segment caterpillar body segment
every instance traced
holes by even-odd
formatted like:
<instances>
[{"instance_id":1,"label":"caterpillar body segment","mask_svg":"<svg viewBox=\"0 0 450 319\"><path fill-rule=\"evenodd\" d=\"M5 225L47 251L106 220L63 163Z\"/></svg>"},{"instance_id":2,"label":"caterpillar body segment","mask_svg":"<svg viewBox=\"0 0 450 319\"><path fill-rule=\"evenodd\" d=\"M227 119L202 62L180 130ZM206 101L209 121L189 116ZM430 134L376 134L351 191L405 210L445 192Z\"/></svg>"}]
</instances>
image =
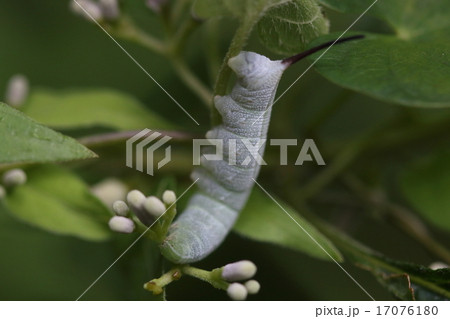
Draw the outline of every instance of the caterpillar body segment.
<instances>
[{"instance_id":1,"label":"caterpillar body segment","mask_svg":"<svg viewBox=\"0 0 450 319\"><path fill-rule=\"evenodd\" d=\"M272 105L279 82L284 71L288 65L282 61L273 61L261 55L251 52L242 52L237 56L230 59L228 63L230 67L236 74L237 82L229 95L215 97L215 106L222 116L223 123L210 131L206 136L210 139L223 139L223 160L210 161L203 157L201 162L201 166L192 173L192 179L199 179L197 183L199 192L192 197L185 210L170 228L168 236L160 247L163 255L171 261L177 264L185 264L195 262L203 259L216 249L223 241L233 226L249 196L260 168L255 158L262 157L270 119ZM236 154L230 154L229 149L231 142L235 143ZM245 147L243 139L248 139L255 147Z\"/></svg>"}]
</instances>

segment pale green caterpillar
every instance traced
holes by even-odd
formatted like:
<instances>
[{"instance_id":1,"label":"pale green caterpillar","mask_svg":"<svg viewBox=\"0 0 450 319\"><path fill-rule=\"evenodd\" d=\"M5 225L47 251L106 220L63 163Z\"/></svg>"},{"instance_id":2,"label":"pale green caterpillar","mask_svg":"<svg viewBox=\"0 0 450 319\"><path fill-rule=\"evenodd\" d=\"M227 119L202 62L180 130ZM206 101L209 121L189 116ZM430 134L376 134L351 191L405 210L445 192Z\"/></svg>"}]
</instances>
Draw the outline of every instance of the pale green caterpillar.
<instances>
[{"instance_id":1,"label":"pale green caterpillar","mask_svg":"<svg viewBox=\"0 0 450 319\"><path fill-rule=\"evenodd\" d=\"M279 82L283 73L290 65L307 56L331 45L358 38L362 36L355 36L327 43L285 60L272 61L264 56L251 52L242 52L228 61L228 65L236 73L237 81L229 96L215 96L214 103L216 108L222 116L223 123L209 131L206 135L208 139L223 139L224 160L209 161L202 157L202 166L194 171L191 176L194 180L198 180L199 191L192 197L183 213L172 225L166 238L160 247L163 255L171 261L177 264L185 264L202 260L217 248L225 238L233 226L240 212L246 203L259 172L260 166L254 159L264 154L264 146L262 141L266 139L271 113L272 106ZM230 165L229 157L235 155L226 153L232 140L235 144L236 156L235 165ZM250 150L243 144L242 139L250 140L252 144L262 146Z\"/></svg>"}]
</instances>

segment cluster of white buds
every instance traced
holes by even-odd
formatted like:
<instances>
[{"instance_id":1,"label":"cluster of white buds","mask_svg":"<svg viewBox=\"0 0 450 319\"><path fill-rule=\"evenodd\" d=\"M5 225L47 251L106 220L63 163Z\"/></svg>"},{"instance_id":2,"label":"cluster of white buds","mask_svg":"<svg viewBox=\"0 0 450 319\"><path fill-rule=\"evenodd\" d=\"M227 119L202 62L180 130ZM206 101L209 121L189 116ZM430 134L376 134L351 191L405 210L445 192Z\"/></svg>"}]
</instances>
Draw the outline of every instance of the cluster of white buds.
<instances>
[{"instance_id":1,"label":"cluster of white buds","mask_svg":"<svg viewBox=\"0 0 450 319\"><path fill-rule=\"evenodd\" d=\"M170 191L165 191L162 197L163 201L156 197L152 196L147 197L141 192L137 190L133 190L127 194L127 201L129 206L131 210L141 222L145 225L149 227L160 217L166 212L168 207L174 204L176 200L176 196L174 192Z\"/></svg>"},{"instance_id":2,"label":"cluster of white buds","mask_svg":"<svg viewBox=\"0 0 450 319\"><path fill-rule=\"evenodd\" d=\"M27 78L22 75L19 74L12 76L8 83L6 92L5 97L5 102L9 105L17 108L23 105L28 96L29 92L29 83Z\"/></svg>"},{"instance_id":3,"label":"cluster of white buds","mask_svg":"<svg viewBox=\"0 0 450 319\"><path fill-rule=\"evenodd\" d=\"M225 265L222 269L221 277L228 282L232 283L228 286L227 293L231 299L240 301L246 299L248 294L257 294L260 289L260 284L255 280L249 280L256 274L257 270L256 266L253 262L246 260L236 262ZM246 281L242 284L237 281Z\"/></svg>"},{"instance_id":4,"label":"cluster of white buds","mask_svg":"<svg viewBox=\"0 0 450 319\"><path fill-rule=\"evenodd\" d=\"M167 0L146 0L146 4L148 8L149 8L156 13L157 13L161 12L161 8L167 3Z\"/></svg>"},{"instance_id":5,"label":"cluster of white buds","mask_svg":"<svg viewBox=\"0 0 450 319\"><path fill-rule=\"evenodd\" d=\"M119 200L114 202L112 206L113 210L116 215L110 219L109 224L110 229L116 232L123 233L128 233L126 234L132 233L135 229L135 224L132 219L127 217L129 213L129 206L123 201Z\"/></svg>"},{"instance_id":6,"label":"cluster of white buds","mask_svg":"<svg viewBox=\"0 0 450 319\"><path fill-rule=\"evenodd\" d=\"M4 185L7 187L12 187L19 186L25 184L27 180L27 176L25 172L21 169L13 169L4 173L2 180Z\"/></svg>"},{"instance_id":7,"label":"cluster of white buds","mask_svg":"<svg viewBox=\"0 0 450 319\"><path fill-rule=\"evenodd\" d=\"M120 10L118 0L100 0L96 1L92 0L71 0L70 7L73 12L84 17L89 20L102 21L102 20L111 21L116 20L120 14Z\"/></svg>"}]
</instances>

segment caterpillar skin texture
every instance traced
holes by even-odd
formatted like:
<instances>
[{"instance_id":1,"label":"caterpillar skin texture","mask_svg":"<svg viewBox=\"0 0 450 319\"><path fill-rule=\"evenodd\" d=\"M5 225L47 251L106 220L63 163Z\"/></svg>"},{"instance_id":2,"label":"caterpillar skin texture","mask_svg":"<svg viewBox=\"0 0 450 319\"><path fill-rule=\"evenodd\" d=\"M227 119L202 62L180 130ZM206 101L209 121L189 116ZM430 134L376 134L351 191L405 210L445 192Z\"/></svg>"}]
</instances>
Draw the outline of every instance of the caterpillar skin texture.
<instances>
[{"instance_id":1,"label":"caterpillar skin texture","mask_svg":"<svg viewBox=\"0 0 450 319\"><path fill-rule=\"evenodd\" d=\"M177 264L185 264L195 262L203 259L216 249L223 241L231 229L249 196L260 167L254 159L263 155L264 145L249 151L241 139L247 139L251 141L252 145L263 144L267 134L274 98L279 81L287 65L281 61L273 61L261 55L251 52L242 52L237 56L230 59L228 64L237 76L237 81L230 95L224 96L216 96L214 102L215 106L222 116L223 123L209 131L206 135L208 139L223 139L223 154L224 160L209 161L202 157L201 166L193 171L192 176L194 180L199 179L197 184L200 190L190 200L185 210L170 228L168 236L161 245L161 252L168 259ZM230 165L228 152L230 140L236 141L236 164Z\"/></svg>"}]
</instances>

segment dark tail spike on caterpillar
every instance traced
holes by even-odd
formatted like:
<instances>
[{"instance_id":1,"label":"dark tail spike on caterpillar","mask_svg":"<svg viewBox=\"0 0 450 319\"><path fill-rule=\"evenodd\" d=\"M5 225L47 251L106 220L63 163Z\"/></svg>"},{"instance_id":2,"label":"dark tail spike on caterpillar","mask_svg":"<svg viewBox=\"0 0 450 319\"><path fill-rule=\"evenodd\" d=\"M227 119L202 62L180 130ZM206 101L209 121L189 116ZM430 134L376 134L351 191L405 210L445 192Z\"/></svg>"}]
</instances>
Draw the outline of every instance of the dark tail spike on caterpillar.
<instances>
[{"instance_id":1,"label":"dark tail spike on caterpillar","mask_svg":"<svg viewBox=\"0 0 450 319\"><path fill-rule=\"evenodd\" d=\"M336 44L338 44L354 40L361 39L365 38L365 35L354 35L356 36L352 36L344 38L343 38L325 43L318 46L305 51L291 57L285 58L287 59L282 60L282 63L287 65L290 66L303 59L317 52L326 48L328 48Z\"/></svg>"}]
</instances>

